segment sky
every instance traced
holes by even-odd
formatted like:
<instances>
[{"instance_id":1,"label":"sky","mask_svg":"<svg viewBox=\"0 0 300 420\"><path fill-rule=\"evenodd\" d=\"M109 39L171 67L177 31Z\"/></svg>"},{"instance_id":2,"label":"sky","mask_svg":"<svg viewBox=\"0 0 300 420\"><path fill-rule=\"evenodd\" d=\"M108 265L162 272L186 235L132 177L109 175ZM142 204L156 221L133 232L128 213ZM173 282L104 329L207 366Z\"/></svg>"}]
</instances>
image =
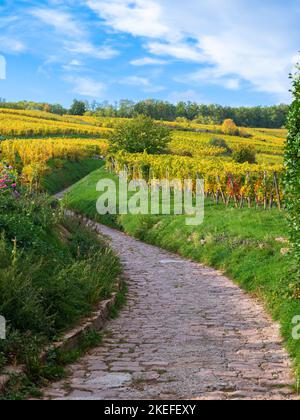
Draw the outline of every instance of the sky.
<instances>
[{"instance_id":1,"label":"sky","mask_svg":"<svg viewBox=\"0 0 300 420\"><path fill-rule=\"evenodd\" d=\"M107 100L113 102L122 99L139 100L153 98L173 102L188 101L236 106L271 105L290 101L290 84L289 75L300 58L300 4L299 0L128 0L0 0L0 96L8 101L31 100L69 105L74 98L100 102Z\"/></svg>"}]
</instances>

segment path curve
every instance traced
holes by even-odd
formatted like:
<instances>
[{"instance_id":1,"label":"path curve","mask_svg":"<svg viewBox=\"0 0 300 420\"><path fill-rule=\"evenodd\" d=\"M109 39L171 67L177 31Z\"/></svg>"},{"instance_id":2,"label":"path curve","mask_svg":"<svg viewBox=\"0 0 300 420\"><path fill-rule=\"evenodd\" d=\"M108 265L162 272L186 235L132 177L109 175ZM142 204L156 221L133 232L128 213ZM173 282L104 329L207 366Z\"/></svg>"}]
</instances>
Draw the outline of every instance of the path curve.
<instances>
[{"instance_id":1,"label":"path curve","mask_svg":"<svg viewBox=\"0 0 300 420\"><path fill-rule=\"evenodd\" d=\"M121 257L128 280L128 302L118 318L107 323L103 344L86 355L70 369L70 376L67 380L54 384L45 391L45 399L124 399L176 399L295 399L290 388L293 382L290 359L283 349L278 326L272 322L260 305L220 273L155 247L140 242L115 230L94 223L98 231L110 238L112 246Z\"/></svg>"}]
</instances>

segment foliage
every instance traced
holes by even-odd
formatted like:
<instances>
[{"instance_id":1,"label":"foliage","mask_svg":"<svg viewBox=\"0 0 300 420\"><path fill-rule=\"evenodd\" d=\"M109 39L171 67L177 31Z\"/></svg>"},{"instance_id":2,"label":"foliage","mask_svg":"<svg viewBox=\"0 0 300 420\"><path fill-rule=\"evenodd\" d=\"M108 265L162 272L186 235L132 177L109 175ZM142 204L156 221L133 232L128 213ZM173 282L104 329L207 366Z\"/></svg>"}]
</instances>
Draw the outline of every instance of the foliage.
<instances>
[{"instance_id":1,"label":"foliage","mask_svg":"<svg viewBox=\"0 0 300 420\"><path fill-rule=\"evenodd\" d=\"M27 110L23 111L19 110L4 109L0 109L0 135L8 137L59 136L66 135L99 137L103 138L108 137L111 130L87 123L72 116L61 116L52 114L47 112Z\"/></svg>"},{"instance_id":2,"label":"foliage","mask_svg":"<svg viewBox=\"0 0 300 420\"><path fill-rule=\"evenodd\" d=\"M235 136L223 135L221 139L225 141L227 146L222 142L213 140L218 138L215 133L218 133L218 127L216 126L214 131L208 132L180 131L179 127L172 132L172 139L169 145L169 150L172 154L176 154L184 156L203 157L210 158L216 156L224 155L224 160L230 155L230 151L226 148L233 150L240 146L250 146L255 147L257 154L257 158L258 162L266 165L283 163L283 159L285 139L284 137L286 133L283 131L278 132L273 130L266 131L254 130L251 131L252 138L243 138L239 136Z\"/></svg>"},{"instance_id":3,"label":"foliage","mask_svg":"<svg viewBox=\"0 0 300 420\"><path fill-rule=\"evenodd\" d=\"M213 160L169 155L160 155L134 154L119 152L107 163L107 168L112 171L118 173L126 168L131 179L139 179L143 177L143 167L149 167L149 179L195 179L199 178L205 180L205 190L206 194L216 198L221 196L224 203L228 205L230 200L234 200L235 205L243 206L246 200L248 206L255 204L264 206L268 203L270 208L275 204L280 206L283 195L283 187L282 185L283 165L255 165L246 163L242 164L227 161L221 158L214 158ZM274 177L276 172L277 187Z\"/></svg>"},{"instance_id":4,"label":"foliage","mask_svg":"<svg viewBox=\"0 0 300 420\"><path fill-rule=\"evenodd\" d=\"M243 145L245 146L240 145L234 150L233 155L233 160L237 163L244 163L255 164L256 162L256 151L254 147L250 145Z\"/></svg>"},{"instance_id":5,"label":"foliage","mask_svg":"<svg viewBox=\"0 0 300 420\"><path fill-rule=\"evenodd\" d=\"M63 115L67 113L67 109L65 109L62 105L58 104L38 103L39 102L30 101L8 102L5 101L0 99L0 107L5 109L26 110L46 111L47 112L59 115Z\"/></svg>"},{"instance_id":6,"label":"foliage","mask_svg":"<svg viewBox=\"0 0 300 420\"><path fill-rule=\"evenodd\" d=\"M132 118L138 114L142 114L158 120L174 121L178 118L183 118L190 121L196 120L196 122L203 124L221 124L224 120L229 118L234 120L239 126L252 127L280 128L285 125L288 109L288 105L280 105L268 107L242 107L236 108L217 105L208 105L189 102L180 102L175 105L164 101L155 100L151 99L135 103L129 100L122 100L116 104L111 104L106 101L99 103L95 101L88 103L84 102L87 112L91 115L99 117L122 118ZM46 111L53 114L62 115L67 114L68 110L58 104L52 104L38 103L31 101L12 102L0 101L0 107L6 109L35 110ZM83 105L79 112L83 111Z\"/></svg>"},{"instance_id":7,"label":"foliage","mask_svg":"<svg viewBox=\"0 0 300 420\"><path fill-rule=\"evenodd\" d=\"M281 128L285 125L288 109L288 105L282 105L267 107L243 107L235 108L226 106L198 104L191 102L180 102L176 104L172 104L168 102L150 99L135 103L131 101L121 101L119 104L113 105L107 102L99 103L93 103L88 106L90 115L101 117L108 117L131 118L138 114L146 115L156 120L174 121L178 118L184 118L190 122L196 120L197 123L206 124L221 124L226 119L231 119L235 121L238 126L248 127L277 128Z\"/></svg>"},{"instance_id":8,"label":"foliage","mask_svg":"<svg viewBox=\"0 0 300 420\"><path fill-rule=\"evenodd\" d=\"M287 168L287 174L285 183L287 198L287 203L290 217L291 237L299 264L300 262L300 66L298 66L298 71L294 77L293 86L294 101L290 108L288 123L289 133L287 143L285 159L285 164Z\"/></svg>"},{"instance_id":9,"label":"foliage","mask_svg":"<svg viewBox=\"0 0 300 420\"><path fill-rule=\"evenodd\" d=\"M210 144L211 146L220 148L224 149L226 155L230 155L232 154L232 150L229 146L224 139L215 137L211 139Z\"/></svg>"},{"instance_id":10,"label":"foliage","mask_svg":"<svg viewBox=\"0 0 300 420\"><path fill-rule=\"evenodd\" d=\"M69 112L71 115L75 115L82 116L86 111L86 106L85 102L81 101L79 101L75 99L76 100L74 100Z\"/></svg>"},{"instance_id":11,"label":"foliage","mask_svg":"<svg viewBox=\"0 0 300 420\"><path fill-rule=\"evenodd\" d=\"M91 158L103 156L107 153L108 145L106 141L98 139L67 139L69 138L53 139L43 139L9 140L1 142L0 147L3 159L4 159L17 168L21 175L21 183L32 187L39 188L43 177L48 174L52 173L53 168L47 164L50 159L65 159L71 162L79 162Z\"/></svg>"},{"instance_id":12,"label":"foliage","mask_svg":"<svg viewBox=\"0 0 300 420\"><path fill-rule=\"evenodd\" d=\"M162 126L157 125L151 118L143 116L139 116L132 120L120 125L110 137L111 151L114 152L122 150L132 153L144 152L145 151L150 154L157 154L162 153L165 151L170 140L170 130Z\"/></svg>"},{"instance_id":13,"label":"foliage","mask_svg":"<svg viewBox=\"0 0 300 420\"><path fill-rule=\"evenodd\" d=\"M227 135L239 135L239 131L237 126L233 120L231 119L225 119L222 125L222 132Z\"/></svg>"},{"instance_id":14,"label":"foliage","mask_svg":"<svg viewBox=\"0 0 300 420\"><path fill-rule=\"evenodd\" d=\"M33 346L39 351L42 345L51 340L62 330L74 325L79 318L90 313L94 306L102 299L106 299L114 289L115 280L120 271L120 266L117 258L103 240L77 223L62 219L58 210L54 211L47 196L29 194L16 199L10 195L0 195L0 314L5 317L8 323L8 340L0 342L0 358L3 364L16 362L31 363L27 356Z\"/></svg>"},{"instance_id":15,"label":"foliage","mask_svg":"<svg viewBox=\"0 0 300 420\"><path fill-rule=\"evenodd\" d=\"M15 191L15 190L17 186L17 173L12 166L7 166L7 165L0 162L0 194L2 194Z\"/></svg>"}]
</instances>

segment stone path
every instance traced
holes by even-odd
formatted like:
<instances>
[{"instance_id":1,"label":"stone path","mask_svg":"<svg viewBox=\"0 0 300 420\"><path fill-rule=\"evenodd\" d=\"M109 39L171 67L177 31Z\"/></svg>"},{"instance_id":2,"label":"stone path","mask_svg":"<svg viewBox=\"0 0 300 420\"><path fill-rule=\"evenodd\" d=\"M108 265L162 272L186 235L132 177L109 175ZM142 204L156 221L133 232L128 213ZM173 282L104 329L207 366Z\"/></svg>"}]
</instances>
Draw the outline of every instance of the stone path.
<instances>
[{"instance_id":1,"label":"stone path","mask_svg":"<svg viewBox=\"0 0 300 420\"><path fill-rule=\"evenodd\" d=\"M67 380L54 384L45 391L45 399L178 399L295 399L290 387L293 383L289 358L283 349L278 327L268 317L261 306L220 273L159 249L140 242L117 231L98 225L98 230L110 238L113 246L120 256L124 265L129 287L127 306L123 309L118 319L108 322L102 347L93 350L70 369L70 376Z\"/></svg>"}]
</instances>

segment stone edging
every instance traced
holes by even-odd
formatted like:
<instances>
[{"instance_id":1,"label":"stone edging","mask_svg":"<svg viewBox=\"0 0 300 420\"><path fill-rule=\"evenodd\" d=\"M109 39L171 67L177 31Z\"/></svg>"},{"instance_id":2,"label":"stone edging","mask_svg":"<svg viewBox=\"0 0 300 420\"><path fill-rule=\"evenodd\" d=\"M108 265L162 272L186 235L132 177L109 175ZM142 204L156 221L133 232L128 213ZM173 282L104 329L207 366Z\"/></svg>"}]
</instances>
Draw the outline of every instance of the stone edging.
<instances>
[{"instance_id":1,"label":"stone edging","mask_svg":"<svg viewBox=\"0 0 300 420\"><path fill-rule=\"evenodd\" d=\"M60 341L52 343L48 348L41 353L40 357L40 361L45 361L50 351L60 350L64 352L70 351L76 349L83 334L93 330L98 331L102 330L108 318L110 310L116 303L118 292L121 291L122 283L121 279L117 278L116 287L117 292L112 293L110 299L100 302L97 310L93 312L91 316L82 320L80 325L65 334ZM3 369L3 374L0 374L0 394L3 394L9 381L10 381L11 375L15 375L25 373L26 368L22 365L17 366L8 366ZM67 211L65 215L77 218L84 222L90 228L95 228L94 223L88 219L71 211Z\"/></svg>"}]
</instances>

